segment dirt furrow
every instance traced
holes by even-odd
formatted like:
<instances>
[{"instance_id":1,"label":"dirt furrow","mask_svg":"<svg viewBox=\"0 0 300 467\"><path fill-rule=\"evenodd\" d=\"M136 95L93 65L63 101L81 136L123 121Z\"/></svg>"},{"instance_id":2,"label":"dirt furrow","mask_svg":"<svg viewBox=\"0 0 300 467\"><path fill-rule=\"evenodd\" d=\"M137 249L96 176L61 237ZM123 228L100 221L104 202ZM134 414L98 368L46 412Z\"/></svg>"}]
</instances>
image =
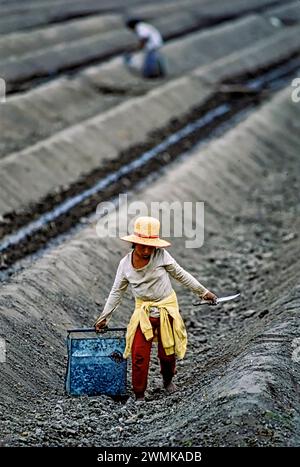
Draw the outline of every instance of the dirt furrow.
<instances>
[{"instance_id":1,"label":"dirt furrow","mask_svg":"<svg viewBox=\"0 0 300 467\"><path fill-rule=\"evenodd\" d=\"M189 350L186 358L178 366L177 382L180 390L168 398L159 387L160 381L158 368L154 361L146 404L137 407L130 397L126 404L114 402L108 398L69 398L64 395L63 382L65 367L65 331L70 326L90 326L101 309L111 286L117 264L127 248L117 238L98 238L93 225L55 250L50 252L0 290L0 313L2 336L7 339L7 360L2 369L1 401L2 411L2 444L10 445L187 446L231 445L254 446L296 445L299 441L299 364L293 355L294 339L299 337L298 313L300 304L299 265L295 260L299 247L299 204L297 200L299 181L299 149L298 126L300 107L291 101L291 92L289 87L227 134L174 167L159 179L130 197L130 201L141 199L148 203L155 201L205 201L205 241L202 249L185 249L184 238L173 238L172 253L182 265L218 294L240 290L243 296L239 302L222 307L198 309L192 306L193 297L184 289L175 285L189 334ZM133 301L128 297L115 313L112 324L125 325L131 313ZM119 213L122 218L126 217L126 209L121 207Z\"/></svg>"}]
</instances>

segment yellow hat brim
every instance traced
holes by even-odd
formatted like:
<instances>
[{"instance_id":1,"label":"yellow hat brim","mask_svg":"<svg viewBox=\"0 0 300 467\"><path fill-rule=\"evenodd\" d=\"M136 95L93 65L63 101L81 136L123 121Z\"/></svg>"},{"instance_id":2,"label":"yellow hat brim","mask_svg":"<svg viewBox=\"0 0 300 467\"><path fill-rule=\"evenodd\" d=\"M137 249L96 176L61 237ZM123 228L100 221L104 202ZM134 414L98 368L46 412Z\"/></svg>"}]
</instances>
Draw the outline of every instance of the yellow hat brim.
<instances>
[{"instance_id":1,"label":"yellow hat brim","mask_svg":"<svg viewBox=\"0 0 300 467\"><path fill-rule=\"evenodd\" d=\"M123 240L131 243L135 243L149 246L160 247L167 247L171 245L172 244L168 242L159 238L150 238L140 237L133 234L134 235L130 235L126 236L120 238Z\"/></svg>"}]
</instances>

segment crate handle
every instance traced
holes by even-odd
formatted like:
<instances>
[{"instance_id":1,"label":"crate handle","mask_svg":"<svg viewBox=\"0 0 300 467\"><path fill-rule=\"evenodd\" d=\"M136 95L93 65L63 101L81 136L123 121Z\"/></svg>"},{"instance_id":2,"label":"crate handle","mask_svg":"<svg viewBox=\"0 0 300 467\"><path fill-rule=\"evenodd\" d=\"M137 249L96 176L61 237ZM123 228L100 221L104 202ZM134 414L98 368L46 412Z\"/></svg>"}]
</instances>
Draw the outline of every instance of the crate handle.
<instances>
[{"instance_id":1,"label":"crate handle","mask_svg":"<svg viewBox=\"0 0 300 467\"><path fill-rule=\"evenodd\" d=\"M81 332L92 332L96 333L95 328L78 328L76 329L68 329L67 332L68 334L72 333ZM101 333L97 333L97 334L101 334L110 331L126 331L127 328L123 327L124 328L116 328L118 327L109 328L106 326Z\"/></svg>"}]
</instances>

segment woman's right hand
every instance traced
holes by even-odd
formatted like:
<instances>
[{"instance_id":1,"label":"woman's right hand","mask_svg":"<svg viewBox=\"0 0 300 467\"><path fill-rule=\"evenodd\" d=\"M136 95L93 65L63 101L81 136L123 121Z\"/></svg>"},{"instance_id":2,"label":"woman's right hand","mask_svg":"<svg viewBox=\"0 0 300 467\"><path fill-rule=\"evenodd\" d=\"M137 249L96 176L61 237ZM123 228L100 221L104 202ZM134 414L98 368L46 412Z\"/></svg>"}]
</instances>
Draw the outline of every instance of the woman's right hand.
<instances>
[{"instance_id":1,"label":"woman's right hand","mask_svg":"<svg viewBox=\"0 0 300 467\"><path fill-rule=\"evenodd\" d=\"M102 320L98 322L96 322L95 326L95 330L97 333L104 332L104 328L106 327L107 323L106 319Z\"/></svg>"}]
</instances>

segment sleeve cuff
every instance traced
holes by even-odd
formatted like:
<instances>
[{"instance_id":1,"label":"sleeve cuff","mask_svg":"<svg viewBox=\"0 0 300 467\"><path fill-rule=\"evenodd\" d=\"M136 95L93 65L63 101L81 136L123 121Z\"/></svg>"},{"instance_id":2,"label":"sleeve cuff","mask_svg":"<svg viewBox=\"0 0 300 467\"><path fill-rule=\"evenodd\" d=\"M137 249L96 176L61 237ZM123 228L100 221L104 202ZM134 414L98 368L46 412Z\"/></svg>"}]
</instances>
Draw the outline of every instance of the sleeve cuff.
<instances>
[{"instance_id":1,"label":"sleeve cuff","mask_svg":"<svg viewBox=\"0 0 300 467\"><path fill-rule=\"evenodd\" d=\"M209 291L210 290L206 289L201 293L201 297L203 298Z\"/></svg>"}]
</instances>

